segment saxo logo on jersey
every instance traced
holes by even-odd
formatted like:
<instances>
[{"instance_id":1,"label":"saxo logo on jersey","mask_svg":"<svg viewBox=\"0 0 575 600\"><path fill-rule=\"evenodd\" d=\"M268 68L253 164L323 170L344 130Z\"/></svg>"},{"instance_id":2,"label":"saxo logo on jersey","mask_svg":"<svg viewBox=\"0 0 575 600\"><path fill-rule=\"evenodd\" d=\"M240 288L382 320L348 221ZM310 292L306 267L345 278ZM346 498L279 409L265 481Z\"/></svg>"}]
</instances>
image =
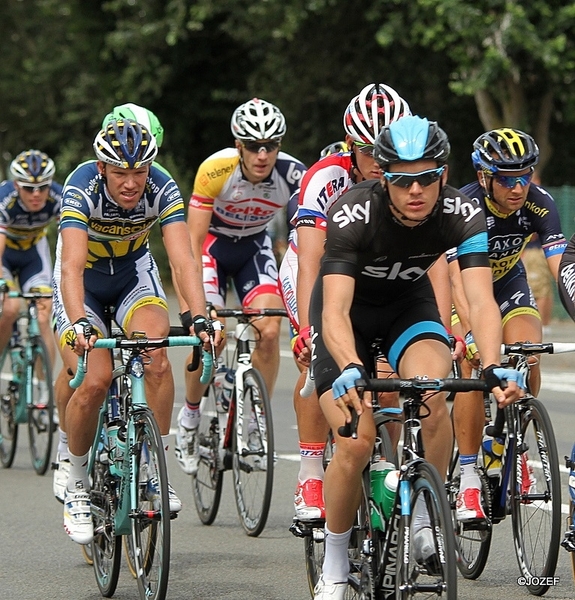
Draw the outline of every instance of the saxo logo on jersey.
<instances>
[{"instance_id":1,"label":"saxo logo on jersey","mask_svg":"<svg viewBox=\"0 0 575 600\"><path fill-rule=\"evenodd\" d=\"M368 224L370 219L370 205L371 201L368 200L364 206L360 204L355 204L351 205L343 204L342 209L335 213L333 217L333 221L339 224L339 228L343 228L352 223L359 220Z\"/></svg>"}]
</instances>

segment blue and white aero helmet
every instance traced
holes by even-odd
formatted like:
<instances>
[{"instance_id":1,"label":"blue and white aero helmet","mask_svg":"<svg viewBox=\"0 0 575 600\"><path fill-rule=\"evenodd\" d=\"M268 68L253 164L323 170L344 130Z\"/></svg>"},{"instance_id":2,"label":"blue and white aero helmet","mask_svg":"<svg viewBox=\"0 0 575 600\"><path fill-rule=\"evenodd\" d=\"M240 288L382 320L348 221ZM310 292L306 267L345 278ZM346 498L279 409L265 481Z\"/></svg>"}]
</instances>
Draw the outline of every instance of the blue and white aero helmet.
<instances>
[{"instance_id":1,"label":"blue and white aero helmet","mask_svg":"<svg viewBox=\"0 0 575 600\"><path fill-rule=\"evenodd\" d=\"M39 150L32 149L23 151L14 158L10 165L10 173L13 179L18 182L31 184L46 183L51 182L53 176L55 172L55 166L53 160L46 154Z\"/></svg>"},{"instance_id":2,"label":"blue and white aero helmet","mask_svg":"<svg viewBox=\"0 0 575 600\"><path fill-rule=\"evenodd\" d=\"M148 129L135 121L127 119L113 119L107 123L103 129L96 135L93 145L94 150L98 159L103 162L124 169L136 169L151 164L157 156L158 150L156 139Z\"/></svg>"}]
</instances>

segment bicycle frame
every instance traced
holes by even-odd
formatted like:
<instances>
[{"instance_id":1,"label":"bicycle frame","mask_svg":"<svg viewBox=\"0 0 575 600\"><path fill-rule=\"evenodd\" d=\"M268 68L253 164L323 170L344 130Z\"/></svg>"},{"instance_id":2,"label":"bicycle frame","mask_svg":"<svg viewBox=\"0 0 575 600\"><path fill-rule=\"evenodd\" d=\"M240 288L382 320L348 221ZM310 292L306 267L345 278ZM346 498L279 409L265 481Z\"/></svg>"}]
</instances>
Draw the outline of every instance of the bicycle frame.
<instances>
[{"instance_id":1,"label":"bicycle frame","mask_svg":"<svg viewBox=\"0 0 575 600\"><path fill-rule=\"evenodd\" d=\"M28 419L27 406L32 403L33 385L33 341L41 336L39 326L37 300L43 298L52 298L52 294L36 293L24 293L12 291L6 295L10 298L22 298L26 300L27 305L25 314L20 315L19 318L26 317L26 333L25 342L15 349L19 351L13 355L13 367L14 383L19 386L19 394L15 414L15 419L18 424L26 423ZM18 327L17 321L13 327ZM6 351L11 351L8 346Z\"/></svg>"},{"instance_id":2,"label":"bicycle frame","mask_svg":"<svg viewBox=\"0 0 575 600\"><path fill-rule=\"evenodd\" d=\"M136 337L132 340L107 338L97 340L93 348L130 348L130 344L134 348L127 362L116 368L113 373L114 380L127 375L130 382L130 393L121 399L126 420L126 445L120 469L109 469L119 478L118 493L118 504L114 514L114 535L126 535L131 533L131 521L137 510L138 487L139 483L131 474L135 472L138 456L135 450L136 438L135 424L138 412L148 408L144 383L144 361L138 350L138 341L144 348L147 342L151 343L154 341ZM108 403L106 399L100 410L96 432L89 461L88 472L92 472L96 455L95 450L103 438L107 441ZM200 345L201 341L194 336L170 337L168 346L179 346ZM79 357L76 377L69 383L72 388L78 387L82 381L85 367L84 359ZM212 366L212 355L204 352L204 368L201 380L210 380Z\"/></svg>"}]
</instances>

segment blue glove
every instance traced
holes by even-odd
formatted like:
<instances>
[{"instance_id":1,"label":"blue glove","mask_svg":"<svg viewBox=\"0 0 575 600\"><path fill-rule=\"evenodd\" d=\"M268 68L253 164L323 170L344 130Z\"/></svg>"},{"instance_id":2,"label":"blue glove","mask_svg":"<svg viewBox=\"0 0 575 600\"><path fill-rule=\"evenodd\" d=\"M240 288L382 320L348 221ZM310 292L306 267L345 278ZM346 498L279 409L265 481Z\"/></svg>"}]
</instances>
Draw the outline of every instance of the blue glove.
<instances>
[{"instance_id":1,"label":"blue glove","mask_svg":"<svg viewBox=\"0 0 575 600\"><path fill-rule=\"evenodd\" d=\"M366 380L369 378L363 365L351 363L345 367L333 383L332 389L334 400L336 400L346 394L348 390L356 387L356 381L360 379Z\"/></svg>"},{"instance_id":2,"label":"blue glove","mask_svg":"<svg viewBox=\"0 0 575 600\"><path fill-rule=\"evenodd\" d=\"M515 381L520 388L525 389L525 383L523 374L516 370L499 367L496 365L491 365L483 370L484 378L492 390L495 387L503 387L501 384L506 381Z\"/></svg>"}]
</instances>

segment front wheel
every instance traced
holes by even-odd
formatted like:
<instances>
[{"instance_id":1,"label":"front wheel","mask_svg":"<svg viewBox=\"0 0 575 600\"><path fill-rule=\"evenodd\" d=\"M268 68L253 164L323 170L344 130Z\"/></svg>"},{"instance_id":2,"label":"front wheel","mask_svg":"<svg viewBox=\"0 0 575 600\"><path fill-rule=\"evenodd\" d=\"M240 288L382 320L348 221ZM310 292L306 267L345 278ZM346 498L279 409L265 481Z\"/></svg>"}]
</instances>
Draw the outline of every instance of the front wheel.
<instances>
[{"instance_id":1,"label":"front wheel","mask_svg":"<svg viewBox=\"0 0 575 600\"><path fill-rule=\"evenodd\" d=\"M423 461L415 463L408 467L408 479L411 488L409 502L410 516L402 516L403 527L400 526L397 553L396 599L443 597L449 600L457 600L457 575L455 543L450 510L444 485L435 467Z\"/></svg>"},{"instance_id":2,"label":"front wheel","mask_svg":"<svg viewBox=\"0 0 575 600\"><path fill-rule=\"evenodd\" d=\"M214 522L219 508L223 482L223 465L221 464L219 452L220 446L220 423L227 419L227 414L219 415L216 409L215 390L213 381L207 389L205 394L201 401L200 410L201 417L198 429L199 461L197 473L192 477L192 488L195 505L200 521L206 525L210 525Z\"/></svg>"},{"instance_id":3,"label":"front wheel","mask_svg":"<svg viewBox=\"0 0 575 600\"><path fill-rule=\"evenodd\" d=\"M236 417L233 448L233 470L236 505L241 522L247 534L256 537L264 530L270 508L273 482L274 456L274 446L273 425L270 400L266 386L260 372L253 368L243 373L244 399L237 398L237 388L233 391L236 396ZM242 432L239 440L238 431Z\"/></svg>"},{"instance_id":4,"label":"front wheel","mask_svg":"<svg viewBox=\"0 0 575 600\"><path fill-rule=\"evenodd\" d=\"M560 475L556 444L553 429L547 410L539 400L532 398L519 407L521 439L513 458L512 478L510 482L513 534L518 562L522 573L528 580L546 580L554 575L557 563L561 533L561 504ZM538 584L527 585L528 591L534 595L543 595L548 589L550 585Z\"/></svg>"},{"instance_id":5,"label":"front wheel","mask_svg":"<svg viewBox=\"0 0 575 600\"><path fill-rule=\"evenodd\" d=\"M46 346L41 338L34 340L32 352L32 364L28 371L31 376L26 386L28 417L28 430L32 463L37 474L44 475L50 464L53 437L54 397L52 381L52 370Z\"/></svg>"},{"instance_id":6,"label":"front wheel","mask_svg":"<svg viewBox=\"0 0 575 600\"><path fill-rule=\"evenodd\" d=\"M19 391L18 386L14 381L12 371L12 364L11 355L8 349L5 349L0 358L0 462L4 468L10 468L14 460L17 446L18 432L18 424L16 418L16 412L19 396Z\"/></svg>"},{"instance_id":7,"label":"front wheel","mask_svg":"<svg viewBox=\"0 0 575 600\"><path fill-rule=\"evenodd\" d=\"M136 430L133 452L136 457L134 477L138 483L136 508L132 514L132 530L130 544L134 569L136 573L140 598L144 600L163 600L167 593L170 559L171 530L167 470L164 451L158 426L150 410L140 411L134 418Z\"/></svg>"}]
</instances>

